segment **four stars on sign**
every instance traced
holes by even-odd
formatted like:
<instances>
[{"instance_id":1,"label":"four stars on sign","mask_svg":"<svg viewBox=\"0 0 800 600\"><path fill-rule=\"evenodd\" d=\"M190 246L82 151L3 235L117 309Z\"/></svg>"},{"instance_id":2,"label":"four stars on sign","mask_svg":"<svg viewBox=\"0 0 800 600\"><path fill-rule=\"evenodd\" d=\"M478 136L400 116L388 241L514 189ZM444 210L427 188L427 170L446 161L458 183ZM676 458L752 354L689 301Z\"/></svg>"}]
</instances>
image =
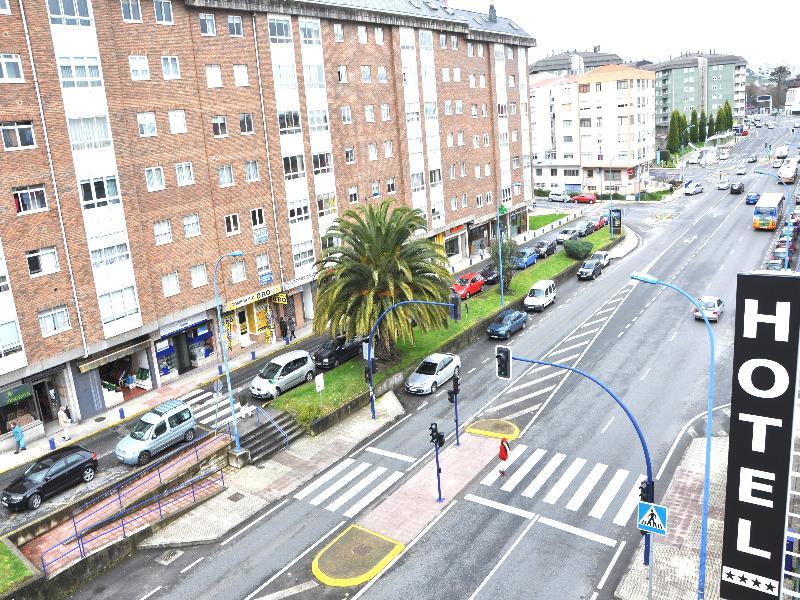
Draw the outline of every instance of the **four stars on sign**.
<instances>
[{"instance_id":1,"label":"four stars on sign","mask_svg":"<svg viewBox=\"0 0 800 600\"><path fill-rule=\"evenodd\" d=\"M734 581L738 577L731 571L729 570L725 573L728 580ZM752 583L753 587L761 589L762 582L756 578L752 578ZM771 582L767 582L765 586L767 590L771 592L775 590L775 585ZM743 574L739 574L738 578L741 583L746 584L748 579Z\"/></svg>"}]
</instances>

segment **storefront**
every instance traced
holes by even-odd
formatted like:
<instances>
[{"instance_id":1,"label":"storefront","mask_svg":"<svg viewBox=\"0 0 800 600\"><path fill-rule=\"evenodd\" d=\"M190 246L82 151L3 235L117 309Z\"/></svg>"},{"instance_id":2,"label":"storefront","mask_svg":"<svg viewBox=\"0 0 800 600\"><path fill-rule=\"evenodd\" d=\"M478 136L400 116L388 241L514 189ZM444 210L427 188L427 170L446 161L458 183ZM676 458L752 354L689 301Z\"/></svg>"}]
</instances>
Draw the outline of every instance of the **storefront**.
<instances>
[{"instance_id":1,"label":"storefront","mask_svg":"<svg viewBox=\"0 0 800 600\"><path fill-rule=\"evenodd\" d=\"M206 311L183 319L179 321L160 328L159 333L160 338L154 343L158 372L161 385L182 374L209 363L214 362L214 327Z\"/></svg>"},{"instance_id":2,"label":"storefront","mask_svg":"<svg viewBox=\"0 0 800 600\"><path fill-rule=\"evenodd\" d=\"M527 207L523 207L512 211L508 216L508 220L511 236L516 236L521 234L527 230Z\"/></svg>"},{"instance_id":3,"label":"storefront","mask_svg":"<svg viewBox=\"0 0 800 600\"><path fill-rule=\"evenodd\" d=\"M276 332L278 318L271 297L280 292L281 286L272 286L249 295L227 303L222 308L222 316L223 342L229 355L233 355L255 343L260 342L268 343L274 339Z\"/></svg>"},{"instance_id":4,"label":"storefront","mask_svg":"<svg viewBox=\"0 0 800 600\"><path fill-rule=\"evenodd\" d=\"M460 260L469 256L468 255L467 230L465 225L461 224L451 228L444 233L444 247L446 255L451 262Z\"/></svg>"},{"instance_id":5,"label":"storefront","mask_svg":"<svg viewBox=\"0 0 800 600\"><path fill-rule=\"evenodd\" d=\"M18 423L23 428L27 439L37 439L43 437L44 433L41 416L41 409L39 403L35 397L31 385L19 381L0 389L0 442L3 449L13 447L13 440L10 433L14 422Z\"/></svg>"},{"instance_id":6,"label":"storefront","mask_svg":"<svg viewBox=\"0 0 800 600\"><path fill-rule=\"evenodd\" d=\"M482 223L469 228L468 232L469 250L469 255L480 255L482 251L488 256L489 250L489 241L490 237L489 232L489 223Z\"/></svg>"}]
</instances>

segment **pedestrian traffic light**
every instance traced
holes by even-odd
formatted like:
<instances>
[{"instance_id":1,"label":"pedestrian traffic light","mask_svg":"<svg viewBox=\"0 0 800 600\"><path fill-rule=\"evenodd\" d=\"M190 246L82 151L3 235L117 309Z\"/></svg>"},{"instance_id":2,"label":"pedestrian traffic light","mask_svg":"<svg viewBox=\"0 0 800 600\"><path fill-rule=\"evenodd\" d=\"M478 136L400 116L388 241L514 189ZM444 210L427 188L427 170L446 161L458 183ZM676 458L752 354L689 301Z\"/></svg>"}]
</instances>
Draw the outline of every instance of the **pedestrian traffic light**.
<instances>
[{"instance_id":1,"label":"pedestrian traffic light","mask_svg":"<svg viewBox=\"0 0 800 600\"><path fill-rule=\"evenodd\" d=\"M430 441L435 444L437 443L438 439L438 425L435 423L431 423L430 428L429 426L430 437Z\"/></svg>"},{"instance_id":2,"label":"pedestrian traffic light","mask_svg":"<svg viewBox=\"0 0 800 600\"><path fill-rule=\"evenodd\" d=\"M460 377L456 374L453 378L453 392L457 395L460 391Z\"/></svg>"},{"instance_id":3,"label":"pedestrian traffic light","mask_svg":"<svg viewBox=\"0 0 800 600\"><path fill-rule=\"evenodd\" d=\"M461 318L461 300L460 296L456 293L452 293L450 296L450 305L451 303L450 312L451 318L456 321L459 321Z\"/></svg>"},{"instance_id":4,"label":"pedestrian traffic light","mask_svg":"<svg viewBox=\"0 0 800 600\"><path fill-rule=\"evenodd\" d=\"M372 361L368 361L367 366L365 366L364 371L365 381L369 386L370 382L370 362Z\"/></svg>"},{"instance_id":5,"label":"pedestrian traffic light","mask_svg":"<svg viewBox=\"0 0 800 600\"><path fill-rule=\"evenodd\" d=\"M510 347L498 345L496 348L496 374L498 378L510 380L512 377L512 356Z\"/></svg>"},{"instance_id":6,"label":"pedestrian traffic light","mask_svg":"<svg viewBox=\"0 0 800 600\"><path fill-rule=\"evenodd\" d=\"M448 390L447 392L448 396L448 400L450 403L454 403L455 401L455 393L457 393L453 390Z\"/></svg>"},{"instance_id":7,"label":"pedestrian traffic light","mask_svg":"<svg viewBox=\"0 0 800 600\"><path fill-rule=\"evenodd\" d=\"M640 484L640 491L639 495L641 501L646 502L654 502L654 482L650 480L643 480Z\"/></svg>"},{"instance_id":8,"label":"pedestrian traffic light","mask_svg":"<svg viewBox=\"0 0 800 600\"><path fill-rule=\"evenodd\" d=\"M437 433L436 443L440 448L444 446L445 442L445 437L443 433Z\"/></svg>"}]
</instances>

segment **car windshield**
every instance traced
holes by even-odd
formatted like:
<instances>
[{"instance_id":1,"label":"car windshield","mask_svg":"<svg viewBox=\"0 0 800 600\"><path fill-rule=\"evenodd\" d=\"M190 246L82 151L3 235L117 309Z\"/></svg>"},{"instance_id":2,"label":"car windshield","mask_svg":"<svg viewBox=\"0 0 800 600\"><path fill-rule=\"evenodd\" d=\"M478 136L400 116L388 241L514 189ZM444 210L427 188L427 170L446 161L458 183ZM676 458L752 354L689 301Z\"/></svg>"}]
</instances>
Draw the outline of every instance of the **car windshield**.
<instances>
[{"instance_id":1,"label":"car windshield","mask_svg":"<svg viewBox=\"0 0 800 600\"><path fill-rule=\"evenodd\" d=\"M43 480L47 472L53 464L53 459L45 459L31 465L25 472L25 477L30 480L38 483Z\"/></svg>"},{"instance_id":2,"label":"car windshield","mask_svg":"<svg viewBox=\"0 0 800 600\"><path fill-rule=\"evenodd\" d=\"M548 245L546 242L539 242L541 243L537 243L535 247L537 249L546 249Z\"/></svg>"},{"instance_id":3,"label":"car windshield","mask_svg":"<svg viewBox=\"0 0 800 600\"><path fill-rule=\"evenodd\" d=\"M568 235L572 232L571 231L570 229L565 229L561 231L561 234L565 234Z\"/></svg>"},{"instance_id":4,"label":"car windshield","mask_svg":"<svg viewBox=\"0 0 800 600\"><path fill-rule=\"evenodd\" d=\"M336 350L341 344L342 340L340 339L330 339L322 345L322 350Z\"/></svg>"},{"instance_id":5,"label":"car windshield","mask_svg":"<svg viewBox=\"0 0 800 600\"><path fill-rule=\"evenodd\" d=\"M592 260L588 260L583 263L582 268L587 269L593 269L595 266L596 262Z\"/></svg>"},{"instance_id":6,"label":"car windshield","mask_svg":"<svg viewBox=\"0 0 800 600\"><path fill-rule=\"evenodd\" d=\"M591 258L591 260L595 260L598 261L602 259L602 255L598 253L595 253Z\"/></svg>"},{"instance_id":7,"label":"car windshield","mask_svg":"<svg viewBox=\"0 0 800 600\"><path fill-rule=\"evenodd\" d=\"M499 322L504 324L508 324L512 323L514 319L514 315L512 314L508 314L500 319Z\"/></svg>"},{"instance_id":8,"label":"car windshield","mask_svg":"<svg viewBox=\"0 0 800 600\"><path fill-rule=\"evenodd\" d=\"M276 377L280 371L282 365L274 362L270 362L261 370L259 374L262 378L270 380Z\"/></svg>"},{"instance_id":9,"label":"car windshield","mask_svg":"<svg viewBox=\"0 0 800 600\"><path fill-rule=\"evenodd\" d=\"M470 280L467 278L462 277L457 279L456 284L459 285L464 286L468 285Z\"/></svg>"},{"instance_id":10,"label":"car windshield","mask_svg":"<svg viewBox=\"0 0 800 600\"><path fill-rule=\"evenodd\" d=\"M432 375L436 373L437 363L425 360L417 368L415 372L420 374L427 375Z\"/></svg>"},{"instance_id":11,"label":"car windshield","mask_svg":"<svg viewBox=\"0 0 800 600\"><path fill-rule=\"evenodd\" d=\"M716 301L712 300L701 300L700 303L701 307L705 309L712 309L716 308Z\"/></svg>"},{"instance_id":12,"label":"car windshield","mask_svg":"<svg viewBox=\"0 0 800 600\"><path fill-rule=\"evenodd\" d=\"M530 290L529 295L531 297L543 297L544 295L544 290L540 288L538 288Z\"/></svg>"},{"instance_id":13,"label":"car windshield","mask_svg":"<svg viewBox=\"0 0 800 600\"><path fill-rule=\"evenodd\" d=\"M135 424L132 429L130 435L133 439L140 440L144 440L147 433L154 424L148 422L143 419L139 419Z\"/></svg>"}]
</instances>

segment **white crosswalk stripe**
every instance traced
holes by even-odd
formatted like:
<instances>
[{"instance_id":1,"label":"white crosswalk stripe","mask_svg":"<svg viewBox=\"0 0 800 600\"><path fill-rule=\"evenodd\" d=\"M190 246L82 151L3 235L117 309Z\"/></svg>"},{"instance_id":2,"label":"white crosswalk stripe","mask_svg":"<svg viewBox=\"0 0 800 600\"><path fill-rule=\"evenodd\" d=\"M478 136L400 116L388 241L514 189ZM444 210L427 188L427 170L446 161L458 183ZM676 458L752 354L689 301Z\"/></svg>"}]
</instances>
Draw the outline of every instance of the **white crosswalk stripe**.
<instances>
[{"instance_id":1,"label":"white crosswalk stripe","mask_svg":"<svg viewBox=\"0 0 800 600\"><path fill-rule=\"evenodd\" d=\"M191 407L197 422L208 427L223 427L232 421L230 410L230 402L227 394L223 393L219 395L215 402L215 392L205 391L201 389L195 389L180 397L179 399ZM239 402L234 402L234 410L237 415L241 415L241 406Z\"/></svg>"},{"instance_id":2,"label":"white crosswalk stripe","mask_svg":"<svg viewBox=\"0 0 800 600\"><path fill-rule=\"evenodd\" d=\"M549 504L555 504L559 499L566 489L572 482L586 463L587 461L582 458L576 458L573 462L562 476L545 497L543 501Z\"/></svg>"},{"instance_id":3,"label":"white crosswalk stripe","mask_svg":"<svg viewBox=\"0 0 800 600\"><path fill-rule=\"evenodd\" d=\"M582 483L572 497L566 506L567 510L575 511L579 510L586 498L592 490L607 469L607 465L598 462L593 468L589 475Z\"/></svg>"},{"instance_id":4,"label":"white crosswalk stripe","mask_svg":"<svg viewBox=\"0 0 800 600\"><path fill-rule=\"evenodd\" d=\"M537 493L566 457L567 456L558 452L544 467L529 485L522 493L523 497L531 498Z\"/></svg>"},{"instance_id":5,"label":"white crosswalk stripe","mask_svg":"<svg viewBox=\"0 0 800 600\"><path fill-rule=\"evenodd\" d=\"M642 481L646 480L646 475L640 475L635 481L626 499L619 510L617 514L613 519L613 523L620 526L624 526L630 519L640 500L640 485Z\"/></svg>"},{"instance_id":6,"label":"white crosswalk stripe","mask_svg":"<svg viewBox=\"0 0 800 600\"><path fill-rule=\"evenodd\" d=\"M536 464L544 455L546 451L542 449L536 449L536 450L506 482L501 488L504 491L511 492L533 468Z\"/></svg>"},{"instance_id":7,"label":"white crosswalk stripe","mask_svg":"<svg viewBox=\"0 0 800 600\"><path fill-rule=\"evenodd\" d=\"M505 462L505 468L508 469L516 460L520 456L527 450L527 446L523 444L517 444L511 451L508 458ZM481 481L482 485L490 486L494 484L500 476L499 469L492 469Z\"/></svg>"},{"instance_id":8,"label":"white crosswalk stripe","mask_svg":"<svg viewBox=\"0 0 800 600\"><path fill-rule=\"evenodd\" d=\"M629 473L627 470L619 468L589 513L590 516L598 519L602 518Z\"/></svg>"}]
</instances>

